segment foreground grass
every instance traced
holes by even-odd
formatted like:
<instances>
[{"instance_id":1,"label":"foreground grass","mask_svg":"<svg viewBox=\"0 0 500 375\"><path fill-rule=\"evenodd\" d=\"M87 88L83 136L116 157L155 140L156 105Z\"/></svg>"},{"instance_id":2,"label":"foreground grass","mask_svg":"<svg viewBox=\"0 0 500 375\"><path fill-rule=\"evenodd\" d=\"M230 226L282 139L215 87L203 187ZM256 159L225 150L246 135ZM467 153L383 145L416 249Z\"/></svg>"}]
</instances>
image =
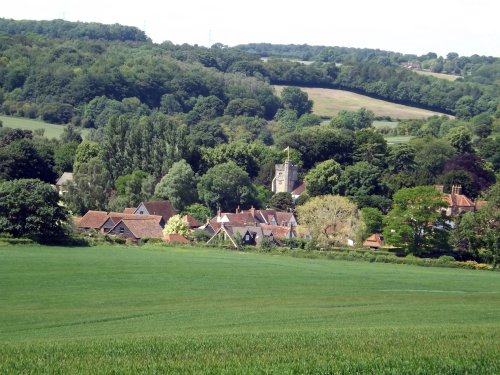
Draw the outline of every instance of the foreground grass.
<instances>
[{"instance_id":1,"label":"foreground grass","mask_svg":"<svg viewBox=\"0 0 500 375\"><path fill-rule=\"evenodd\" d=\"M330 373L334 372L397 373L499 373L498 345L500 338L500 273L395 265L303 259L203 249L107 247L77 249L20 246L0 248L0 373L268 373Z\"/></svg>"},{"instance_id":2,"label":"foreground grass","mask_svg":"<svg viewBox=\"0 0 500 375\"><path fill-rule=\"evenodd\" d=\"M6 116L2 115L0 119L3 123L4 127L25 129L28 130L44 129L44 136L48 138L59 138L62 133L64 129L65 125L59 125L47 123L43 121L39 120L30 119L10 116ZM82 129L82 135L84 139L88 132L88 129Z\"/></svg>"},{"instance_id":3,"label":"foreground grass","mask_svg":"<svg viewBox=\"0 0 500 375\"><path fill-rule=\"evenodd\" d=\"M342 90L315 88L305 88L301 87L302 90L308 93L309 99L314 100L313 113L318 115L332 117L342 110L356 111L361 108L365 108L374 112L376 116L384 117L388 116L395 119L417 119L426 118L435 115L442 115L442 113L435 112L414 107L397 104ZM274 86L277 92L280 93L284 86Z\"/></svg>"}]
</instances>

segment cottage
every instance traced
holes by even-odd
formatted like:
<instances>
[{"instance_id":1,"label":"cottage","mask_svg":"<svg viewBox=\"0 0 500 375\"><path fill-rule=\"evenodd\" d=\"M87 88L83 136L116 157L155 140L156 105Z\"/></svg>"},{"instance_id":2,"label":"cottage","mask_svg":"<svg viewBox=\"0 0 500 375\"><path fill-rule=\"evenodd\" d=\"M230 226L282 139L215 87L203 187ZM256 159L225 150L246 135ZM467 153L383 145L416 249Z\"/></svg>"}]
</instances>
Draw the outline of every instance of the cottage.
<instances>
[{"instance_id":1,"label":"cottage","mask_svg":"<svg viewBox=\"0 0 500 375\"><path fill-rule=\"evenodd\" d=\"M189 215L184 215L182 218L182 219L188 226L190 230L196 229L197 228L201 226L201 224L193 217Z\"/></svg>"},{"instance_id":2,"label":"cottage","mask_svg":"<svg viewBox=\"0 0 500 375\"><path fill-rule=\"evenodd\" d=\"M239 248L239 242L243 245L259 245L266 236L274 240L272 233L268 235L264 235L264 230L259 226L227 226L223 223L219 228L207 242L207 244L215 243L217 241L227 242L231 243L234 248Z\"/></svg>"},{"instance_id":3,"label":"cottage","mask_svg":"<svg viewBox=\"0 0 500 375\"><path fill-rule=\"evenodd\" d=\"M158 215L162 216L165 223L167 223L170 218L171 217L177 214L177 213L169 201L151 201L149 202L141 202L139 206L135 209L134 214L145 215Z\"/></svg>"},{"instance_id":4,"label":"cottage","mask_svg":"<svg viewBox=\"0 0 500 375\"><path fill-rule=\"evenodd\" d=\"M108 213L103 211L95 211L89 210L79 221L78 223L75 223L78 229L85 230L94 230L99 231L104 224L108 218Z\"/></svg>"},{"instance_id":5,"label":"cottage","mask_svg":"<svg viewBox=\"0 0 500 375\"><path fill-rule=\"evenodd\" d=\"M68 184L73 182L73 173L69 172L64 172L60 178L56 181L55 185L57 192L61 195L67 192L67 186Z\"/></svg>"},{"instance_id":6,"label":"cottage","mask_svg":"<svg viewBox=\"0 0 500 375\"><path fill-rule=\"evenodd\" d=\"M384 246L384 239L382 234L376 233L374 234L373 234L364 241L363 246L368 247L374 249L378 249Z\"/></svg>"},{"instance_id":7,"label":"cottage","mask_svg":"<svg viewBox=\"0 0 500 375\"><path fill-rule=\"evenodd\" d=\"M130 239L137 240L145 238L163 238L163 229L160 223L163 217L156 215L132 215L135 217L127 217L120 219L114 227L110 229L108 233L114 235Z\"/></svg>"},{"instance_id":8,"label":"cottage","mask_svg":"<svg viewBox=\"0 0 500 375\"><path fill-rule=\"evenodd\" d=\"M445 194L445 200L447 204L447 207L444 212L448 216L453 216L458 215L465 212L476 212L476 203L466 196L462 194L462 189L461 185L453 185L452 187L451 194Z\"/></svg>"}]
</instances>

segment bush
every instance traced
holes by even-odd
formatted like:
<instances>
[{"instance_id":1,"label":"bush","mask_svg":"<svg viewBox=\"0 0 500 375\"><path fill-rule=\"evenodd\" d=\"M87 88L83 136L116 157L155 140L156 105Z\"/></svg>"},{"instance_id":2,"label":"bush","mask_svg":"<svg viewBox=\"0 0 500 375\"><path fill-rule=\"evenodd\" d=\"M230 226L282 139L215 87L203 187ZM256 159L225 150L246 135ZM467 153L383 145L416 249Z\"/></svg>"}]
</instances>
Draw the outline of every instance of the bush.
<instances>
[{"instance_id":1,"label":"bush","mask_svg":"<svg viewBox=\"0 0 500 375\"><path fill-rule=\"evenodd\" d=\"M454 262L455 260L455 258L451 256L446 255L442 255L444 256L439 257L438 262L441 263L447 263Z\"/></svg>"},{"instance_id":2,"label":"bush","mask_svg":"<svg viewBox=\"0 0 500 375\"><path fill-rule=\"evenodd\" d=\"M202 242L206 243L211 237L210 233L209 233L205 230L193 230L191 234L195 242Z\"/></svg>"}]
</instances>

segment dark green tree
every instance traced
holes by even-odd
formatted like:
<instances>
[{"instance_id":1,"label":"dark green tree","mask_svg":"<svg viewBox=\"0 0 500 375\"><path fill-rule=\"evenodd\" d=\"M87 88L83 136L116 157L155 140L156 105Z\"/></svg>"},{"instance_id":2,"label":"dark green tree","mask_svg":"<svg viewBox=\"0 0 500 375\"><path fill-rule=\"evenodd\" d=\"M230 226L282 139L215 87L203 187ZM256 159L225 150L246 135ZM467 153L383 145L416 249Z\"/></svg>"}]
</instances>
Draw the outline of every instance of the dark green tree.
<instances>
[{"instance_id":1,"label":"dark green tree","mask_svg":"<svg viewBox=\"0 0 500 375\"><path fill-rule=\"evenodd\" d=\"M48 184L36 179L20 179L10 181L0 182L0 232L8 233L15 237L24 237L32 239L39 242L49 242L63 238L67 235L69 216L66 208L59 204L59 194Z\"/></svg>"},{"instance_id":2,"label":"dark green tree","mask_svg":"<svg viewBox=\"0 0 500 375\"><path fill-rule=\"evenodd\" d=\"M443 196L433 186L420 186L412 188L404 188L396 192L393 197L394 205L393 209L386 216L384 232L384 238L387 243L396 246L403 247L406 251L415 255L425 255L432 251L439 252L443 252L447 250L447 245L448 232L443 215L440 211L444 203Z\"/></svg>"},{"instance_id":3,"label":"dark green tree","mask_svg":"<svg viewBox=\"0 0 500 375\"><path fill-rule=\"evenodd\" d=\"M212 211L216 211L219 207L224 211L233 211L239 204L242 208L248 207L255 202L255 197L256 193L254 188L247 173L232 161L213 166L202 176L198 185L198 194L200 198Z\"/></svg>"},{"instance_id":4,"label":"dark green tree","mask_svg":"<svg viewBox=\"0 0 500 375\"><path fill-rule=\"evenodd\" d=\"M367 236L368 236L374 233L381 233L383 229L383 215L381 211L376 208L369 207L365 207L360 210L361 216L366 226L366 232Z\"/></svg>"},{"instance_id":5,"label":"dark green tree","mask_svg":"<svg viewBox=\"0 0 500 375\"><path fill-rule=\"evenodd\" d=\"M313 105L313 101L308 99L308 94L297 87L292 87L288 86L283 89L281 93L281 100L285 109L291 109L296 111L298 117L306 113L311 112Z\"/></svg>"},{"instance_id":6,"label":"dark green tree","mask_svg":"<svg viewBox=\"0 0 500 375\"><path fill-rule=\"evenodd\" d=\"M270 204L272 208L283 211L287 211L293 207L293 202L292 198L291 193L285 192L279 192L281 193L276 193L271 199Z\"/></svg>"},{"instance_id":7,"label":"dark green tree","mask_svg":"<svg viewBox=\"0 0 500 375\"><path fill-rule=\"evenodd\" d=\"M196 191L197 178L190 165L184 160L180 160L172 165L169 171L155 187L155 197L162 199L169 200L177 211L182 211L187 206L197 201L197 189Z\"/></svg>"},{"instance_id":8,"label":"dark green tree","mask_svg":"<svg viewBox=\"0 0 500 375\"><path fill-rule=\"evenodd\" d=\"M332 194L335 186L338 184L342 171L341 166L334 160L326 160L326 161L319 163L313 168L309 170L305 177L306 190L311 197L322 195Z\"/></svg>"}]
</instances>

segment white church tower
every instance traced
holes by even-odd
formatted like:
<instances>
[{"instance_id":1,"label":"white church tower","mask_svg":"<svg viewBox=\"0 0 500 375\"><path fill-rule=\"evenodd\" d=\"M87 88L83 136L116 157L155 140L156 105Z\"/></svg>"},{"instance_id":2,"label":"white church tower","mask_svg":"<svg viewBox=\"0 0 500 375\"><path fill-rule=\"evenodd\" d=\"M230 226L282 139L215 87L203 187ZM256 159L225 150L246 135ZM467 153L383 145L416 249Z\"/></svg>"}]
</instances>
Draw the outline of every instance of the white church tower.
<instances>
[{"instance_id":1,"label":"white church tower","mask_svg":"<svg viewBox=\"0 0 500 375\"><path fill-rule=\"evenodd\" d=\"M288 192L292 192L296 186L298 179L298 167L292 164L292 162L289 157L289 149L287 146L288 153L288 157L284 164L275 164L275 176L272 181L272 187L271 189L273 193Z\"/></svg>"}]
</instances>

